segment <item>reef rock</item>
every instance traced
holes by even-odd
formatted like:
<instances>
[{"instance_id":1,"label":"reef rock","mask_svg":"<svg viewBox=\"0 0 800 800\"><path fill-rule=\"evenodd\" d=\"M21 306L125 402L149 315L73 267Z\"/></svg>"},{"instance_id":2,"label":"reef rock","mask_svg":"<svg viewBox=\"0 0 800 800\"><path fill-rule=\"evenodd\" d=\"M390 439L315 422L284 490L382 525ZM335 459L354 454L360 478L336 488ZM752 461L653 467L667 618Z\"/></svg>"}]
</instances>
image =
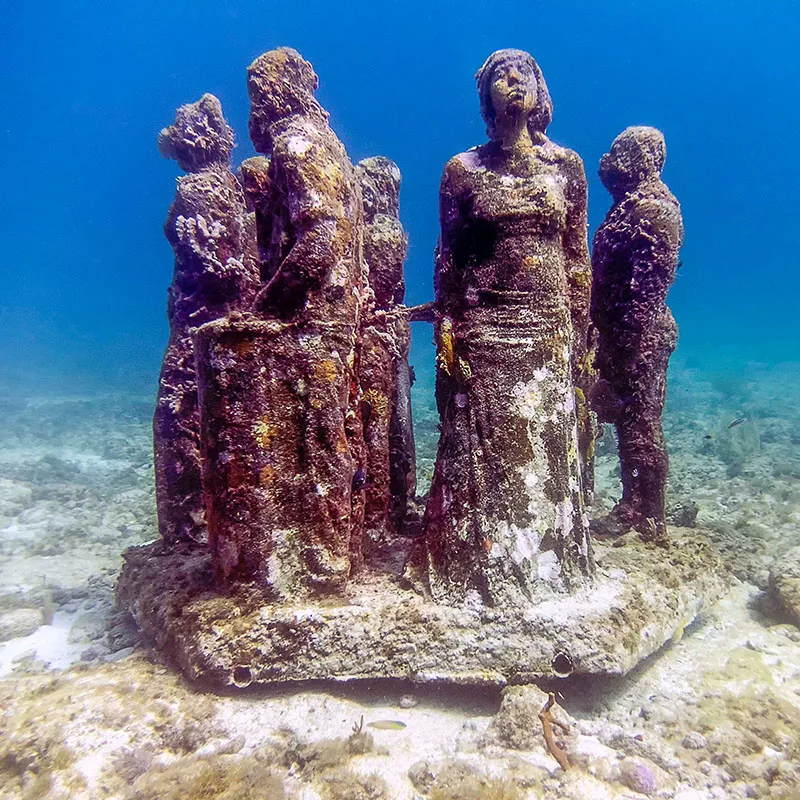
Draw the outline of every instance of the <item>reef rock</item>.
<instances>
[{"instance_id":1,"label":"reef rock","mask_svg":"<svg viewBox=\"0 0 800 800\"><path fill-rule=\"evenodd\" d=\"M601 158L600 178L615 200L594 238L592 259L594 284L591 305L592 320L599 334L596 361L599 378L593 404L601 421L614 423L617 429L623 489L623 497L600 528L620 534L634 527L644 538L664 542L666 533L665 494L668 460L661 419L665 398L668 360L677 342L677 327L665 299L674 279L684 232L679 203L660 178L667 152L662 132L650 127L629 127L614 140L610 151Z\"/></svg>"},{"instance_id":2,"label":"reef rock","mask_svg":"<svg viewBox=\"0 0 800 800\"><path fill-rule=\"evenodd\" d=\"M179 107L174 124L159 133L159 148L165 157L174 158L189 174L178 179L177 192L165 225L166 235L175 252L175 270L168 301L170 336L161 371L154 422L154 448L159 530L165 541L200 540L206 537L200 461L200 432L194 352L190 329L252 303L258 283L254 231L248 218L242 188L228 166L234 142L233 131L225 121L218 98L206 93L198 102Z\"/></svg>"},{"instance_id":3,"label":"reef rock","mask_svg":"<svg viewBox=\"0 0 800 800\"><path fill-rule=\"evenodd\" d=\"M778 602L782 610L792 619L794 623L800 626L800 547L795 547L776 560L770 569L769 578L769 587L770 593Z\"/></svg>"}]
</instances>

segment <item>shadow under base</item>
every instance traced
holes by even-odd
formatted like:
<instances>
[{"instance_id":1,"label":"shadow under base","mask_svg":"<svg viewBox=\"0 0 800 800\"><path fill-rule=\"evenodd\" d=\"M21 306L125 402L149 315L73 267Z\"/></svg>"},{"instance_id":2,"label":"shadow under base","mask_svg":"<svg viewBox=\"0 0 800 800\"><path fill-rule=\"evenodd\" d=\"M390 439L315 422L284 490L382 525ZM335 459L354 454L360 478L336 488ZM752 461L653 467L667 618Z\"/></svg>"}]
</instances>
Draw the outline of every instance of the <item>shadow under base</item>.
<instances>
[{"instance_id":1,"label":"shadow under base","mask_svg":"<svg viewBox=\"0 0 800 800\"><path fill-rule=\"evenodd\" d=\"M623 675L682 632L704 608L720 595L726 582L719 558L706 537L691 529L671 529L669 549L647 545L630 536L620 548L596 542L597 575L575 594L548 592L524 607L492 608L477 603L454 607L440 605L405 586L396 575L366 571L353 580L344 597L269 604L249 596L221 596L215 593L210 555L205 546L187 546L179 552L170 552L159 542L127 550L117 592L118 606L130 613L147 640L191 681L215 689L243 688L255 684L324 679L345 680L387 678L425 682L442 681L469 684L520 684L569 675Z\"/></svg>"}]
</instances>

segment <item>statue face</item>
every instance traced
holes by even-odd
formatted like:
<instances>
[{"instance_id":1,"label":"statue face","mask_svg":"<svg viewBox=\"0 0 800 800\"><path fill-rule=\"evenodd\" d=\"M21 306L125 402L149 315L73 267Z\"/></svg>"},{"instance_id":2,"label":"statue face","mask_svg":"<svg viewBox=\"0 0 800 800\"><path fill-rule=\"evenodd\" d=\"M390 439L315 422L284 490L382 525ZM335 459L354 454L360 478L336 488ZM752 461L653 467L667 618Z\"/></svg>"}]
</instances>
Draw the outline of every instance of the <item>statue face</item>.
<instances>
[{"instance_id":1,"label":"statue face","mask_svg":"<svg viewBox=\"0 0 800 800\"><path fill-rule=\"evenodd\" d=\"M599 174L604 185L609 189L626 186L632 182L634 178L632 161L628 147L615 140L609 152L603 155L600 162Z\"/></svg>"},{"instance_id":2,"label":"statue face","mask_svg":"<svg viewBox=\"0 0 800 800\"><path fill-rule=\"evenodd\" d=\"M490 96L496 117L527 115L535 108L537 96L537 87L536 80L530 65L519 61L509 61L495 68L490 86Z\"/></svg>"},{"instance_id":3,"label":"statue face","mask_svg":"<svg viewBox=\"0 0 800 800\"><path fill-rule=\"evenodd\" d=\"M648 126L630 126L615 138L609 152L601 158L599 174L604 185L611 191L629 190L650 177L661 173L666 157L666 148L663 135L658 129Z\"/></svg>"}]
</instances>

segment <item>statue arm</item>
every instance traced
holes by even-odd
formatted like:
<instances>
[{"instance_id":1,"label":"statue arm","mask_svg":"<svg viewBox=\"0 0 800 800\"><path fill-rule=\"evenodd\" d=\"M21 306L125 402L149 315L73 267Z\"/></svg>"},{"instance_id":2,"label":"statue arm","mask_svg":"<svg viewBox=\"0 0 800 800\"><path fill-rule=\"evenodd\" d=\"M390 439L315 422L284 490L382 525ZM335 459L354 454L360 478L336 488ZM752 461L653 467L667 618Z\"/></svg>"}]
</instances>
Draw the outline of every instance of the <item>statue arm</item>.
<instances>
[{"instance_id":1,"label":"statue arm","mask_svg":"<svg viewBox=\"0 0 800 800\"><path fill-rule=\"evenodd\" d=\"M347 220L336 212L336 187L317 184L321 168L312 162L315 156L310 153L305 158L283 153L276 147L273 156L276 167L275 174L286 189L280 199L286 206L293 236L291 246L277 266L276 270L259 294L255 304L260 307L278 304L283 296L299 296L311 288L319 285L345 253L346 246L354 234Z\"/></svg>"},{"instance_id":2,"label":"statue arm","mask_svg":"<svg viewBox=\"0 0 800 800\"><path fill-rule=\"evenodd\" d=\"M438 412L443 419L452 396L456 389L457 376L456 361L457 344L455 337L452 314L463 293L461 283L463 269L462 237L466 226L462 211L462 182L459 177L462 170L457 156L446 164L440 186L440 220L441 232L436 250L434 279L435 299L434 325L436 349L436 384L435 393Z\"/></svg>"},{"instance_id":3,"label":"statue arm","mask_svg":"<svg viewBox=\"0 0 800 800\"><path fill-rule=\"evenodd\" d=\"M665 303L667 292L674 279L679 253L683 238L683 228L680 208L677 203L664 199L646 198L638 203L636 209L637 222L633 227L638 232L632 254L632 276L640 286L640 291L650 302Z\"/></svg>"},{"instance_id":4,"label":"statue arm","mask_svg":"<svg viewBox=\"0 0 800 800\"><path fill-rule=\"evenodd\" d=\"M466 225L462 212L462 169L457 156L446 164L440 186L440 222L441 232L435 253L434 284L436 302L437 306L443 313L453 300L461 295L460 286L463 268L462 259L458 257L463 246L463 236Z\"/></svg>"}]
</instances>

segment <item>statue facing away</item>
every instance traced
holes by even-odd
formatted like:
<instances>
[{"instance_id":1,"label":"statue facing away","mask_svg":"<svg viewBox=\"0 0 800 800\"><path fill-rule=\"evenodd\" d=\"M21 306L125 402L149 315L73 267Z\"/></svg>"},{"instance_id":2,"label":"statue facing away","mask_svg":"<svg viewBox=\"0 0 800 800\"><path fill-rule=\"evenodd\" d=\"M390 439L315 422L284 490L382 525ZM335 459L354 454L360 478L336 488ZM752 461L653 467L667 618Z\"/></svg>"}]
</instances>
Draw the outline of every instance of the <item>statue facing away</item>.
<instances>
[{"instance_id":1,"label":"statue facing away","mask_svg":"<svg viewBox=\"0 0 800 800\"><path fill-rule=\"evenodd\" d=\"M592 259L594 278L591 312L599 337L596 361L599 379L592 403L601 421L614 423L618 435L623 497L607 518L596 523L599 532L623 533L633 527L647 540L666 541L665 496L668 462L661 419L665 399L667 366L677 340L677 327L665 299L674 278L684 231L679 203L660 178L666 155L664 136L653 127L629 127L615 139L610 150L601 160L599 173L614 202L594 238Z\"/></svg>"},{"instance_id":2,"label":"statue facing away","mask_svg":"<svg viewBox=\"0 0 800 800\"><path fill-rule=\"evenodd\" d=\"M428 582L435 599L457 600L473 589L491 604L531 596L537 582L562 588L591 573L593 567L582 483L575 377L586 362L590 279L586 216L587 192L582 162L576 153L553 144L545 134L553 108L541 70L529 54L514 49L494 52L476 75L489 142L452 158L445 167L440 192L441 235L436 257L437 402L441 417L441 435L430 495L423 524Z\"/></svg>"},{"instance_id":3,"label":"statue facing away","mask_svg":"<svg viewBox=\"0 0 800 800\"><path fill-rule=\"evenodd\" d=\"M235 135L224 119L219 99L206 93L199 101L179 107L174 124L160 131L159 148L163 156L175 159L188 174L178 179L176 195L165 224L165 235L175 251L175 270L168 301L170 336L161 371L154 421L154 448L159 532L167 543L206 539L205 512L201 481L199 417L194 349L189 329L226 315L230 310L252 302L259 284L254 232L246 211L244 194L229 165Z\"/></svg>"},{"instance_id":4,"label":"statue facing away","mask_svg":"<svg viewBox=\"0 0 800 800\"><path fill-rule=\"evenodd\" d=\"M399 194L401 175L399 167L387 158L378 156L362 160L355 166L361 185L364 210L364 258L368 271L369 291L362 318L359 381L364 438L365 468L364 481L364 549L366 557L404 529L409 503L414 499L416 486L415 447L411 414L411 384L408 357L411 337L410 326L403 302L405 287L403 267L409 241L399 218Z\"/></svg>"},{"instance_id":5,"label":"statue facing away","mask_svg":"<svg viewBox=\"0 0 800 800\"><path fill-rule=\"evenodd\" d=\"M359 413L357 378L361 313L367 289L366 271L362 255L363 213L360 183L344 147L328 124L328 115L314 97L318 79L311 65L291 48L277 48L257 58L248 69L248 87L251 103L250 134L256 149L270 158L251 160L242 175L256 217L261 287L249 310L200 327L196 337L203 448L203 482L207 501L209 534L218 580L224 585L249 584L274 598L340 591L360 563L363 520L363 431Z\"/></svg>"}]
</instances>

